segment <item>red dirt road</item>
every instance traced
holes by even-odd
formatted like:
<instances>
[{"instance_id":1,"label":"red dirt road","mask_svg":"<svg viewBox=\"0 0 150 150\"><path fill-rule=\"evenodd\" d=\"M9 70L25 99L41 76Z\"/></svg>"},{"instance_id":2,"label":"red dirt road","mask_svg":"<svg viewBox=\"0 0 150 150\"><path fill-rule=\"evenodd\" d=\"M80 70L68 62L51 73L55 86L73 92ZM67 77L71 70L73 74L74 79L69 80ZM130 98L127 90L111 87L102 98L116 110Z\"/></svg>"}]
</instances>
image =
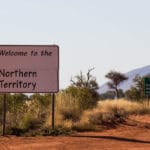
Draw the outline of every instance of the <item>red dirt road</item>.
<instances>
[{"instance_id":1,"label":"red dirt road","mask_svg":"<svg viewBox=\"0 0 150 150\"><path fill-rule=\"evenodd\" d=\"M128 119L126 123L119 125L116 129L112 129L101 132L93 132L79 133L75 135L73 136L75 137L12 137L14 136L6 137L0 137L0 150L150 150L150 116L146 115L148 116L132 116Z\"/></svg>"}]
</instances>

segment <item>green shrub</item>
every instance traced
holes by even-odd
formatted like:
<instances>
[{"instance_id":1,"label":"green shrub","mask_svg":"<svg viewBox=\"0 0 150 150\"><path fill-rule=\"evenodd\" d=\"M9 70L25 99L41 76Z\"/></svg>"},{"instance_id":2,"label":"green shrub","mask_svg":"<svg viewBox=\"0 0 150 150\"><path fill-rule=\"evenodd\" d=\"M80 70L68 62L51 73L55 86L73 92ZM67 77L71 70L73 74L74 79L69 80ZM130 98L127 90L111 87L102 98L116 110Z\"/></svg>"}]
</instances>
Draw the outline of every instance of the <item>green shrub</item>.
<instances>
[{"instance_id":1,"label":"green shrub","mask_svg":"<svg viewBox=\"0 0 150 150\"><path fill-rule=\"evenodd\" d=\"M69 94L73 97L75 97L78 101L79 108L82 110L85 110L90 108L94 108L96 105L99 98L99 96L97 92L95 90L83 87L82 89L82 87L78 87L70 86L71 87L67 88L65 92L68 94Z\"/></svg>"},{"instance_id":2,"label":"green shrub","mask_svg":"<svg viewBox=\"0 0 150 150\"><path fill-rule=\"evenodd\" d=\"M63 135L67 135L71 134L71 130L64 128L62 128L58 127L53 129L52 127L46 127L42 129L43 135L44 136L56 136Z\"/></svg>"},{"instance_id":3,"label":"green shrub","mask_svg":"<svg viewBox=\"0 0 150 150\"><path fill-rule=\"evenodd\" d=\"M20 136L24 135L27 131L26 129L23 129L15 127L11 127L9 130L9 134L12 135Z\"/></svg>"}]
</instances>

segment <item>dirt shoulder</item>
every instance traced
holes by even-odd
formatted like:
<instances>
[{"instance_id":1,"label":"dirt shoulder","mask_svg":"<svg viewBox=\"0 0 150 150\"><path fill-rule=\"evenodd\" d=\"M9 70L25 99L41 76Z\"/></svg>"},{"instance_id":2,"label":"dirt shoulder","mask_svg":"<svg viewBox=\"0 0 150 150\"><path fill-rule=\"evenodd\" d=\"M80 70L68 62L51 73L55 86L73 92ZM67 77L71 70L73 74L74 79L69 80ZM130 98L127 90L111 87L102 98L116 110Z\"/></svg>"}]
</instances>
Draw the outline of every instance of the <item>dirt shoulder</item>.
<instances>
[{"instance_id":1,"label":"dirt shoulder","mask_svg":"<svg viewBox=\"0 0 150 150\"><path fill-rule=\"evenodd\" d=\"M37 137L17 137L13 136L5 137L0 137L0 150L53 150L149 150L150 148L150 115L146 115L144 116L130 116L130 117L125 123L121 124L114 129L112 129L106 130L102 132L89 132L79 133L73 136L69 137Z\"/></svg>"}]
</instances>

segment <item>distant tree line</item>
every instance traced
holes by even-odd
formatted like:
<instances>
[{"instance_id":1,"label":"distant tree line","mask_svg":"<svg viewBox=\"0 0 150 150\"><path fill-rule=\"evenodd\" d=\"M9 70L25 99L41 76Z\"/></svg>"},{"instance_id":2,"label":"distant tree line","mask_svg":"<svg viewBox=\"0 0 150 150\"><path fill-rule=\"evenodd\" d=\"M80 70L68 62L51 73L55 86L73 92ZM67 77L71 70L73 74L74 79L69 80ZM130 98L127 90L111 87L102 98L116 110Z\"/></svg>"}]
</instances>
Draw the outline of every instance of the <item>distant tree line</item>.
<instances>
[{"instance_id":1,"label":"distant tree line","mask_svg":"<svg viewBox=\"0 0 150 150\"><path fill-rule=\"evenodd\" d=\"M125 74L117 71L110 71L104 76L110 80L107 83L108 86L110 90L109 89L106 93L100 94L97 91L99 87L98 83L97 83L96 79L91 73L94 68L90 69L89 69L87 73L84 76L82 72L82 70L79 75L75 76L74 79L71 79L71 84L68 88L64 90L66 93L70 94L74 97L76 97L80 99L80 103L81 107L84 107L84 109L91 108L95 106L98 100L111 99L126 98L132 100L136 100L138 101L142 99L146 99L147 98L144 93L144 78L150 75L145 76L143 77L136 75L134 79L133 80L133 84L130 89L124 92L123 90L119 88L119 85L123 82L129 79L128 78Z\"/></svg>"},{"instance_id":2,"label":"distant tree line","mask_svg":"<svg viewBox=\"0 0 150 150\"><path fill-rule=\"evenodd\" d=\"M118 72L112 71L107 74L106 73L106 77L110 79L110 80L107 84L110 89L106 92L102 94L100 94L100 99L106 99L123 98L127 98L127 99L140 101L141 100L146 99L149 97L145 96L144 89L144 78L146 77L150 77L150 75L149 74L145 76L142 77L138 75L137 74L133 80L133 84L132 85L128 90L124 92L123 90L118 88L119 84L128 79L124 74Z\"/></svg>"}]
</instances>

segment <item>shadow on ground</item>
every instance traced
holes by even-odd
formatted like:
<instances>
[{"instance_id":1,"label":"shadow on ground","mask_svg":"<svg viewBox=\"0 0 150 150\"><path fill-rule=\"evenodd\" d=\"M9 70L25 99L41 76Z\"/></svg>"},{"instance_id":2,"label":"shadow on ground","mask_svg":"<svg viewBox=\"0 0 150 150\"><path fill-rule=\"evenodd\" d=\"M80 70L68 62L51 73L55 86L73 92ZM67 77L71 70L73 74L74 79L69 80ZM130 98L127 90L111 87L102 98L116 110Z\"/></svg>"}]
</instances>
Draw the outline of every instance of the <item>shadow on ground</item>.
<instances>
[{"instance_id":1,"label":"shadow on ground","mask_svg":"<svg viewBox=\"0 0 150 150\"><path fill-rule=\"evenodd\" d=\"M134 139L128 138L119 137L111 136L89 136L91 135L87 136L81 135L78 135L74 136L71 137L78 137L83 138L81 137L86 138L98 138L112 140L122 141L126 142L130 142L141 143L150 144L150 141L146 141Z\"/></svg>"}]
</instances>

